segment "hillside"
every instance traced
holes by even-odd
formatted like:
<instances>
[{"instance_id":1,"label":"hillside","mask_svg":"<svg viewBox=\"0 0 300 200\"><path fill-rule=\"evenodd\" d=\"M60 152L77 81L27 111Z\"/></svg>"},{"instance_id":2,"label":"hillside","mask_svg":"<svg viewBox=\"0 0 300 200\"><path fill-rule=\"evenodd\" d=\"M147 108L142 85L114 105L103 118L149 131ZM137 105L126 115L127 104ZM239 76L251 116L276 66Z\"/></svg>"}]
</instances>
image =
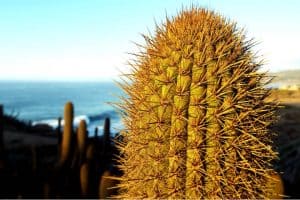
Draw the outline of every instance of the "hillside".
<instances>
[{"instance_id":1,"label":"hillside","mask_svg":"<svg viewBox=\"0 0 300 200\"><path fill-rule=\"evenodd\" d=\"M273 83L288 84L300 84L300 69L296 70L287 70L274 73L270 73L271 76L275 76Z\"/></svg>"}]
</instances>

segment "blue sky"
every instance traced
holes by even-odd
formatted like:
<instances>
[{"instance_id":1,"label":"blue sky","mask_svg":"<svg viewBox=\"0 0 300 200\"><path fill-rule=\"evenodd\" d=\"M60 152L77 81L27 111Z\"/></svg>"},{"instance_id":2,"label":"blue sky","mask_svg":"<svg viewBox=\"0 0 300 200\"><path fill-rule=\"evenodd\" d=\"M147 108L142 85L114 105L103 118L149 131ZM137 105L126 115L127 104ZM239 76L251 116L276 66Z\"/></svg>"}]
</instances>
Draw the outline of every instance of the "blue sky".
<instances>
[{"instance_id":1,"label":"blue sky","mask_svg":"<svg viewBox=\"0 0 300 200\"><path fill-rule=\"evenodd\" d=\"M129 57L126 52L136 52L136 47L132 42L144 43L139 33L153 32L155 21L162 22L166 15L173 16L184 6L194 4L215 10L234 21L247 30L247 36L255 38L259 43L254 49L264 56L266 64L262 70L277 71L291 69L300 69L300 24L300 0L228 0L224 1L210 0L86 0L0 0L0 80L93 80L116 79L120 71L128 70L126 63Z\"/></svg>"}]
</instances>

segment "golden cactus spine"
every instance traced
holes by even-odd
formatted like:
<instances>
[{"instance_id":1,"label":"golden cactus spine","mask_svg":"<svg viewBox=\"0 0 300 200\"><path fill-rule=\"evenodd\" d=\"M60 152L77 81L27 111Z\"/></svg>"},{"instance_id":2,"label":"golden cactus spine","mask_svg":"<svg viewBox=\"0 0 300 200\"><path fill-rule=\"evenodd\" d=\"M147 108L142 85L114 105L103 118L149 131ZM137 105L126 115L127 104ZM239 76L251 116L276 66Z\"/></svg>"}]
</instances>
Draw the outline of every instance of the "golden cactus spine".
<instances>
[{"instance_id":1,"label":"golden cactus spine","mask_svg":"<svg viewBox=\"0 0 300 200\"><path fill-rule=\"evenodd\" d=\"M64 112L64 125L62 139L61 147L60 162L62 164L66 162L70 157L72 145L73 131L73 126L74 110L73 105L71 102L67 102L65 105Z\"/></svg>"},{"instance_id":2,"label":"golden cactus spine","mask_svg":"<svg viewBox=\"0 0 300 200\"><path fill-rule=\"evenodd\" d=\"M121 85L130 97L120 107L127 113L123 117L126 129L122 132L124 143L119 146L123 156L120 160L120 168L124 172L120 186L120 198L254 198L266 198L271 189L264 184L270 179L268 175L273 171L270 162L278 156L272 149L272 135L267 127L275 120L274 115L277 106L265 101L269 91L265 89L262 81L267 75L257 72L262 64L253 54L251 50L253 41L246 41L242 31L238 31L235 24L215 13L204 9L192 7L191 9L181 11L178 16L167 20L163 25L157 27L155 35L151 37L145 36L146 43L145 50L138 55L138 59L132 64L133 72L128 76L129 82Z\"/></svg>"},{"instance_id":3,"label":"golden cactus spine","mask_svg":"<svg viewBox=\"0 0 300 200\"><path fill-rule=\"evenodd\" d=\"M99 183L99 187L98 194L100 199L104 199L113 198L116 194L117 196L117 187L116 187L119 182L118 180L115 180L110 177L114 176L115 175L108 170L106 170L100 178Z\"/></svg>"},{"instance_id":4,"label":"golden cactus spine","mask_svg":"<svg viewBox=\"0 0 300 200\"><path fill-rule=\"evenodd\" d=\"M266 183L268 188L270 188L269 194L267 196L268 199L283 199L284 195L284 184L282 179L279 173L275 172L271 174L270 175L270 180Z\"/></svg>"}]
</instances>

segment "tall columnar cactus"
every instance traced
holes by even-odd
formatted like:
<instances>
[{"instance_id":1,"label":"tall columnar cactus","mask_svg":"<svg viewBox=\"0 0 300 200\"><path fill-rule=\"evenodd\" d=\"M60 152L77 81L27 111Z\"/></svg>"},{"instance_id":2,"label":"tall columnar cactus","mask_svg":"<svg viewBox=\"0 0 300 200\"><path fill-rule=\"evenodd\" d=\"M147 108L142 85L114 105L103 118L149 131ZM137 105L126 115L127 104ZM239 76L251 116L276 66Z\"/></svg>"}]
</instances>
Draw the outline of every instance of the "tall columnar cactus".
<instances>
[{"instance_id":1,"label":"tall columnar cactus","mask_svg":"<svg viewBox=\"0 0 300 200\"><path fill-rule=\"evenodd\" d=\"M87 143L87 128L85 120L81 120L79 124L79 125L77 133L77 145L79 157L79 159L80 165L83 161L85 156Z\"/></svg>"},{"instance_id":2,"label":"tall columnar cactus","mask_svg":"<svg viewBox=\"0 0 300 200\"><path fill-rule=\"evenodd\" d=\"M89 188L90 184L89 186L90 176L90 164L88 162L84 162L80 167L80 180L81 194L83 198L87 198L87 196L89 193Z\"/></svg>"},{"instance_id":3,"label":"tall columnar cactus","mask_svg":"<svg viewBox=\"0 0 300 200\"><path fill-rule=\"evenodd\" d=\"M4 149L5 151L4 144L4 134L3 136L4 132L3 128L4 124L4 120L3 118L4 116L3 105L0 104L0 171L3 167L4 169L5 164L4 159Z\"/></svg>"},{"instance_id":4,"label":"tall columnar cactus","mask_svg":"<svg viewBox=\"0 0 300 200\"><path fill-rule=\"evenodd\" d=\"M94 132L94 138L96 138L97 140L98 136L98 127L95 127Z\"/></svg>"},{"instance_id":5,"label":"tall columnar cactus","mask_svg":"<svg viewBox=\"0 0 300 200\"><path fill-rule=\"evenodd\" d=\"M3 105L0 104L0 155L1 157L4 150L4 146L3 131L3 125L4 121L3 123L4 119L3 121L4 114L3 109Z\"/></svg>"},{"instance_id":6,"label":"tall columnar cactus","mask_svg":"<svg viewBox=\"0 0 300 200\"><path fill-rule=\"evenodd\" d=\"M265 198L269 193L269 187L265 186L272 173L271 162L278 155L271 149L272 141L268 126L275 120L274 113L276 106L264 100L270 92L265 89L263 80L267 76L257 71L262 64L251 51L253 41L247 41L242 31L237 30L236 24L211 11L193 7L186 11L181 11L178 16L171 19L167 18L165 23L157 28L154 36L144 36L146 43L145 47L132 64L134 73L128 75L129 81L121 85L130 97L123 102L121 107L126 113L123 117L126 129L121 133L124 138L124 143L119 146L122 154L119 167L124 171L120 185L120 198Z\"/></svg>"},{"instance_id":7,"label":"tall columnar cactus","mask_svg":"<svg viewBox=\"0 0 300 200\"><path fill-rule=\"evenodd\" d=\"M103 135L102 150L102 154L104 155L109 150L110 146L110 118L105 118L103 129Z\"/></svg>"},{"instance_id":8,"label":"tall columnar cactus","mask_svg":"<svg viewBox=\"0 0 300 200\"><path fill-rule=\"evenodd\" d=\"M63 131L61 148L60 159L60 164L64 164L70 157L72 145L73 131L73 126L74 110L73 105L71 102L67 102L65 105L64 112L64 126Z\"/></svg>"},{"instance_id":9,"label":"tall columnar cactus","mask_svg":"<svg viewBox=\"0 0 300 200\"><path fill-rule=\"evenodd\" d=\"M99 169L97 166L97 158L98 158L96 154L95 143L94 144L92 140L87 146L85 152L85 157L84 161L81 165L80 170L80 175L81 193L83 198L92 198L96 197L97 193L97 182L99 174Z\"/></svg>"},{"instance_id":10,"label":"tall columnar cactus","mask_svg":"<svg viewBox=\"0 0 300 200\"><path fill-rule=\"evenodd\" d=\"M95 153L96 149L95 148L95 144L91 143L87 146L86 150L86 154L85 156L87 161L91 162L92 161L95 159Z\"/></svg>"}]
</instances>

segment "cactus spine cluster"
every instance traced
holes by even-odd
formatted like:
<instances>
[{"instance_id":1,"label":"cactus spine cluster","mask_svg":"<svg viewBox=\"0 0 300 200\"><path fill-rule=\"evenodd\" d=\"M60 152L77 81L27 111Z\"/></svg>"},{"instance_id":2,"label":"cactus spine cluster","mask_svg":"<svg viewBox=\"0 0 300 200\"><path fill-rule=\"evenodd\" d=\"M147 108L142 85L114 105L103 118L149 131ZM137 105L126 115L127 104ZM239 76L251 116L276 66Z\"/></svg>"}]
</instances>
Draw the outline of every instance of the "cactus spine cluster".
<instances>
[{"instance_id":1,"label":"cactus spine cluster","mask_svg":"<svg viewBox=\"0 0 300 200\"><path fill-rule=\"evenodd\" d=\"M269 174L271 175L271 181L267 182L267 187L271 188L270 189L269 194L267 194L267 197L270 199L282 199L284 196L284 186L283 181L281 177L278 173ZM286 195L285 197L287 197Z\"/></svg>"},{"instance_id":2,"label":"cactus spine cluster","mask_svg":"<svg viewBox=\"0 0 300 200\"><path fill-rule=\"evenodd\" d=\"M120 185L120 198L207 198L211 199L220 198L267 198L270 188L264 185L271 178L272 170L270 162L278 156L271 148L272 143L271 134L268 130L268 126L275 120L273 116L276 106L264 100L270 92L264 88L263 80L267 75L256 72L262 64L250 50L254 43L245 39L243 32L238 30L236 24L211 11L193 7L188 10L181 11L178 16L171 19L167 18L165 23L157 28L154 36L144 36L146 44L136 60L132 63L133 73L128 75L129 81L122 84L123 88L129 96L120 107L127 113L123 117L126 129L122 133L125 143L118 145L122 153L120 160L120 167L124 172Z\"/></svg>"},{"instance_id":3,"label":"cactus spine cluster","mask_svg":"<svg viewBox=\"0 0 300 200\"><path fill-rule=\"evenodd\" d=\"M106 170L103 174L100 180L99 185L99 198L102 199L106 199L115 196L117 194L117 190L116 185L118 184L118 180L115 180L110 177L114 176L115 175L110 172L111 171Z\"/></svg>"}]
</instances>

